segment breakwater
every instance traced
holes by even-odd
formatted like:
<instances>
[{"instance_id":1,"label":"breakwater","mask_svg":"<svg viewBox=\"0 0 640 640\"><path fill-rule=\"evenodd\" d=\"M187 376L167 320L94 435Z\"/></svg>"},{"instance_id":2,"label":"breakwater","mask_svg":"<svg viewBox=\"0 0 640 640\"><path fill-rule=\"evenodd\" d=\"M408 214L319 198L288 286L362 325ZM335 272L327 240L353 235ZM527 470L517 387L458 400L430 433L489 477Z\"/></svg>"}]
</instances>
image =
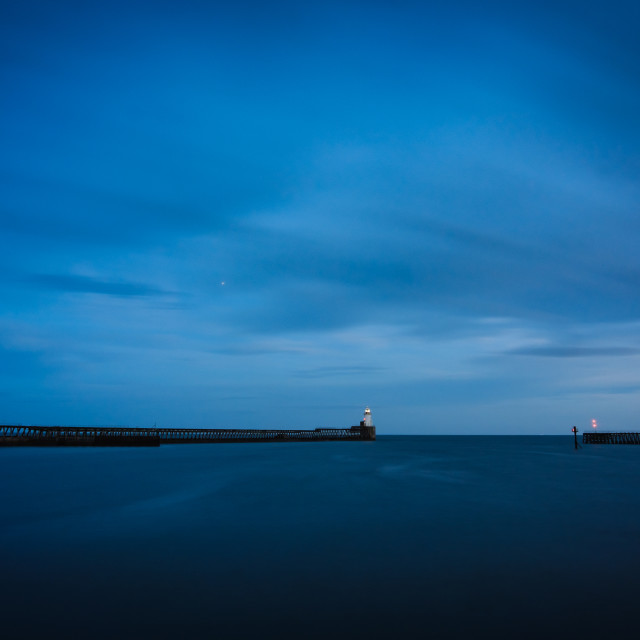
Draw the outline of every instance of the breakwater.
<instances>
[{"instance_id":1,"label":"breakwater","mask_svg":"<svg viewBox=\"0 0 640 640\"><path fill-rule=\"evenodd\" d=\"M104 427L25 426L0 425L0 446L160 446L161 444L243 442L306 442L329 441L366 441L375 440L375 427L362 425L345 428L319 428L310 430L260 429L176 429L154 428Z\"/></svg>"},{"instance_id":2,"label":"breakwater","mask_svg":"<svg viewBox=\"0 0 640 640\"><path fill-rule=\"evenodd\" d=\"M583 435L583 444L640 444L640 432L585 432Z\"/></svg>"}]
</instances>

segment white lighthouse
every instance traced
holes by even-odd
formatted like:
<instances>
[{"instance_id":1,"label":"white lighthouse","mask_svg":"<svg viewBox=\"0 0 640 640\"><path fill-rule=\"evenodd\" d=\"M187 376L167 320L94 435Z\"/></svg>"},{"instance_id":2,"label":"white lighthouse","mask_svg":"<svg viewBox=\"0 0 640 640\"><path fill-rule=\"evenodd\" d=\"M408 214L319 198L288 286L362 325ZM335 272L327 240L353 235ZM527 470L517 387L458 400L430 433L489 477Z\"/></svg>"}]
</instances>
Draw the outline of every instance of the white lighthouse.
<instances>
[{"instance_id":1,"label":"white lighthouse","mask_svg":"<svg viewBox=\"0 0 640 640\"><path fill-rule=\"evenodd\" d=\"M364 440L376 440L376 429L373 423L370 407L365 408L363 420L361 420L359 426L354 426L350 428L358 434L357 438Z\"/></svg>"}]
</instances>

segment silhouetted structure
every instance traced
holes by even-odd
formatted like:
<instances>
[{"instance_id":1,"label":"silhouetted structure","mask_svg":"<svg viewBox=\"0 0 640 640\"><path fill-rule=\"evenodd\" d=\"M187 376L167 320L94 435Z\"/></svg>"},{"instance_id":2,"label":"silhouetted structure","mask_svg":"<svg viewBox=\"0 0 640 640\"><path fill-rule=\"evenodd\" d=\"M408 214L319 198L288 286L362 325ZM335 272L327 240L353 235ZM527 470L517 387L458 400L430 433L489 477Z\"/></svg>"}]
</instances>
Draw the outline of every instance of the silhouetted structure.
<instances>
[{"instance_id":1,"label":"silhouetted structure","mask_svg":"<svg viewBox=\"0 0 640 640\"><path fill-rule=\"evenodd\" d=\"M588 444L640 444L640 433L636 432L585 432L583 435L583 443Z\"/></svg>"},{"instance_id":2,"label":"silhouetted structure","mask_svg":"<svg viewBox=\"0 0 640 640\"><path fill-rule=\"evenodd\" d=\"M576 451L579 447L577 436L578 430L576 426L573 426L572 431L574 435L574 439L575 447Z\"/></svg>"},{"instance_id":3,"label":"silhouetted structure","mask_svg":"<svg viewBox=\"0 0 640 640\"><path fill-rule=\"evenodd\" d=\"M320 428L312 430L246 429L183 429L87 427L37 426L0 426L0 446L157 446L161 444L235 442L288 442L339 441L358 441L375 440L375 426L361 425L348 428Z\"/></svg>"}]
</instances>

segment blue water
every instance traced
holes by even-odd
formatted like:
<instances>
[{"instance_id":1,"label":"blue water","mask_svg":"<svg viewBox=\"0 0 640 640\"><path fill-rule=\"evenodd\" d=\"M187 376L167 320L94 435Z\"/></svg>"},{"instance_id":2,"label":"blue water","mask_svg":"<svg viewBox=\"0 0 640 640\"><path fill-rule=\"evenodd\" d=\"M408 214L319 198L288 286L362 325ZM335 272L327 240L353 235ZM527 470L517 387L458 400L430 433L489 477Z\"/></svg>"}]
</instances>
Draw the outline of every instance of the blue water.
<instances>
[{"instance_id":1,"label":"blue water","mask_svg":"<svg viewBox=\"0 0 640 640\"><path fill-rule=\"evenodd\" d=\"M165 445L159 448L0 448L1 511L0 516L0 597L2 638L25 638L58 635L86 638L234 638L275 637L322 638L446 638L637 637L637 604L640 591L640 447L587 445L574 452L571 437L380 437L377 442Z\"/></svg>"}]
</instances>

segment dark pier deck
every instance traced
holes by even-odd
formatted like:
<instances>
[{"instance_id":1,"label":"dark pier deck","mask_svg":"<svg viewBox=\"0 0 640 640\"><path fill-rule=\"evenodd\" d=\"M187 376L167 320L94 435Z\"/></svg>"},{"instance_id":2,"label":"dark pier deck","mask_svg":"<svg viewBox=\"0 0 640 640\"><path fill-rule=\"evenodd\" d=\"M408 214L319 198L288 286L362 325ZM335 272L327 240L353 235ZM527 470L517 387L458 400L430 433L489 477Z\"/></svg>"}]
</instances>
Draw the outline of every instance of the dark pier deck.
<instances>
[{"instance_id":1,"label":"dark pier deck","mask_svg":"<svg viewBox=\"0 0 640 640\"><path fill-rule=\"evenodd\" d=\"M238 442L306 442L329 441L360 441L375 440L375 427L355 426L348 428L320 428L312 430L250 429L176 429L109 427L20 426L2 425L0 429L0 446L157 446L161 444Z\"/></svg>"},{"instance_id":2,"label":"dark pier deck","mask_svg":"<svg viewBox=\"0 0 640 640\"><path fill-rule=\"evenodd\" d=\"M583 443L588 444L640 444L640 432L585 432L583 435Z\"/></svg>"}]
</instances>

